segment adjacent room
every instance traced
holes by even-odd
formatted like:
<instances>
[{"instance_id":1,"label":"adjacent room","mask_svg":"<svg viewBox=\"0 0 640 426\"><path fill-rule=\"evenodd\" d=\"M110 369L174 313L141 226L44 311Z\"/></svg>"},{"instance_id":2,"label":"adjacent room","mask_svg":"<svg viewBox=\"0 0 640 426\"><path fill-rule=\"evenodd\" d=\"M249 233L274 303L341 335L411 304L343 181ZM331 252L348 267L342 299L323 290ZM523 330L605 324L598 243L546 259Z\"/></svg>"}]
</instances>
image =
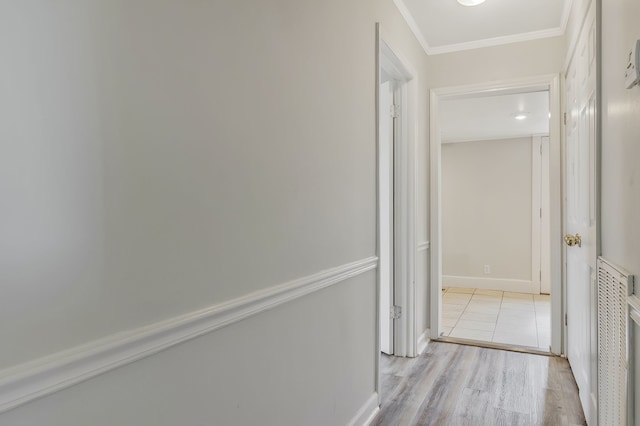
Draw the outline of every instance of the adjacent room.
<instances>
[{"instance_id":1,"label":"adjacent room","mask_svg":"<svg viewBox=\"0 0 640 426\"><path fill-rule=\"evenodd\" d=\"M444 100L440 106L441 128L443 273L442 282L442 323L441 336L549 351L550 339L550 301L548 231L549 183L548 151L549 137L549 92L544 89L522 93L505 93L461 96Z\"/></svg>"}]
</instances>

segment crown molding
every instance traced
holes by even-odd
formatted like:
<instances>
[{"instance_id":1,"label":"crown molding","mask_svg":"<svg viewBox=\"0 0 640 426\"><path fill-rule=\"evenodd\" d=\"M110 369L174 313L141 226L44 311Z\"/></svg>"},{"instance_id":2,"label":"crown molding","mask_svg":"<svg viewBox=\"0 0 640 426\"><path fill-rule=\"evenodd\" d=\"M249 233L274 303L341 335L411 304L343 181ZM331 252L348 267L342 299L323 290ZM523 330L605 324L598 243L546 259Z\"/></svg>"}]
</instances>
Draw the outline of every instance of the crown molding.
<instances>
[{"instance_id":1,"label":"crown molding","mask_svg":"<svg viewBox=\"0 0 640 426\"><path fill-rule=\"evenodd\" d=\"M413 34L427 55L429 55L430 48L424 36L420 30L418 25L413 18L412 14L406 6L403 0L393 0L400 13L406 22L410 29Z\"/></svg>"},{"instance_id":2,"label":"crown molding","mask_svg":"<svg viewBox=\"0 0 640 426\"><path fill-rule=\"evenodd\" d=\"M560 27L550 29L512 35L491 38L462 43L445 45L436 47L430 47L428 53L430 55L442 54L475 49L509 44L559 36L563 35L564 31Z\"/></svg>"},{"instance_id":3,"label":"crown molding","mask_svg":"<svg viewBox=\"0 0 640 426\"><path fill-rule=\"evenodd\" d=\"M460 43L450 44L434 47L429 45L424 35L403 0L394 0L394 3L405 20L411 31L427 55L435 55L496 46L534 40L562 36L565 32L573 1L574 0L568 0L563 10L559 27L524 33L497 37Z\"/></svg>"}]
</instances>

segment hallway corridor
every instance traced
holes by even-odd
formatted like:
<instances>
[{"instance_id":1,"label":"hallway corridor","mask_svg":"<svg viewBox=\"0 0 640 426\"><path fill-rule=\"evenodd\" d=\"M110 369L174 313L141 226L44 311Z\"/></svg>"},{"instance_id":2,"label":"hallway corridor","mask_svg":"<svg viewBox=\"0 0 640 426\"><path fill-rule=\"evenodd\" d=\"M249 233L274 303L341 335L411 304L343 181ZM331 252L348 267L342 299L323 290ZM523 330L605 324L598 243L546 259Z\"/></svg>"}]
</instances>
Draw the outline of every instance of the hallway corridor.
<instances>
[{"instance_id":1,"label":"hallway corridor","mask_svg":"<svg viewBox=\"0 0 640 426\"><path fill-rule=\"evenodd\" d=\"M430 341L424 353L418 358L397 358L383 355L381 362L381 411L371 424L377 425L506 425L586 425L578 397L578 390L566 359Z\"/></svg>"}]
</instances>

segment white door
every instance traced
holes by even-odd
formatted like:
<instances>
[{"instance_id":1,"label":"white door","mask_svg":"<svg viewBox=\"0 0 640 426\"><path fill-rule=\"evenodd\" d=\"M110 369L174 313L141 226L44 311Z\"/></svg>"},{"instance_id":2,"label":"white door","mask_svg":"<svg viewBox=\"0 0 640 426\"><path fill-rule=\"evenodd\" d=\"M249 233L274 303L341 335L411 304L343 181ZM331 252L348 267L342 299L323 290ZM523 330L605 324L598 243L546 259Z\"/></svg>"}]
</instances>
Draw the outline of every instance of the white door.
<instances>
[{"instance_id":1,"label":"white door","mask_svg":"<svg viewBox=\"0 0 640 426\"><path fill-rule=\"evenodd\" d=\"M580 38L566 77L567 110L565 171L566 175L566 273L567 355L579 389L580 399L587 419L593 419L595 415L592 405L595 400L595 377L591 364L596 362L596 355L592 351L595 341L593 333L595 329L595 280L597 244L596 237L595 168L596 142L596 125L595 108L596 102L595 21L590 13Z\"/></svg>"},{"instance_id":2,"label":"white door","mask_svg":"<svg viewBox=\"0 0 640 426\"><path fill-rule=\"evenodd\" d=\"M379 162L378 168L379 172L379 215L380 255L379 262L380 284L380 336L381 352L388 354L393 354L393 321L391 312L394 302L394 292L393 279L394 273L393 260L393 145L394 126L391 111L393 103L393 94L394 90L392 81L387 81L381 84L379 95L380 106L379 135L379 152L378 156Z\"/></svg>"}]
</instances>

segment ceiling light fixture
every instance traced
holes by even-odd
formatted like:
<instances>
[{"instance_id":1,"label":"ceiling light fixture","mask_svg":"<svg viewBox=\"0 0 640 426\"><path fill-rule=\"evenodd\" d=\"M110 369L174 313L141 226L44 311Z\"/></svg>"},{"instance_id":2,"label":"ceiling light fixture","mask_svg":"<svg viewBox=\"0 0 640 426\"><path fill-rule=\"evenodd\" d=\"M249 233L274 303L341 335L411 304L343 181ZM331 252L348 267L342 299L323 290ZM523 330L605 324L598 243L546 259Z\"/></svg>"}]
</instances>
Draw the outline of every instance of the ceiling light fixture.
<instances>
[{"instance_id":1,"label":"ceiling light fixture","mask_svg":"<svg viewBox=\"0 0 640 426\"><path fill-rule=\"evenodd\" d=\"M519 113L513 116L513 118L517 120L523 120L527 118L529 116L525 113Z\"/></svg>"},{"instance_id":2,"label":"ceiling light fixture","mask_svg":"<svg viewBox=\"0 0 640 426\"><path fill-rule=\"evenodd\" d=\"M459 4L463 5L464 6L475 6L480 4L484 2L486 0L457 0Z\"/></svg>"}]
</instances>

